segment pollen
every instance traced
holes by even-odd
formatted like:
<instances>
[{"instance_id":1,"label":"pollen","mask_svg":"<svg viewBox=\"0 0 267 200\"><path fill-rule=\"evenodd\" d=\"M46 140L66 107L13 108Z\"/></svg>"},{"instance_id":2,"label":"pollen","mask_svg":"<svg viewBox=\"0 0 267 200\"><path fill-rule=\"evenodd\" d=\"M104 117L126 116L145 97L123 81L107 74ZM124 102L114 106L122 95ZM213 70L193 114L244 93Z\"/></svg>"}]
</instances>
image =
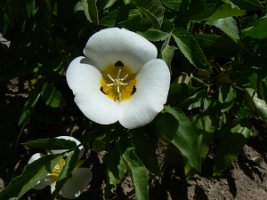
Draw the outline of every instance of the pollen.
<instances>
[{"instance_id":1,"label":"pollen","mask_svg":"<svg viewBox=\"0 0 267 200\"><path fill-rule=\"evenodd\" d=\"M126 65L120 61L115 62L117 63L107 66L103 71L103 75L100 81L100 85L101 85L100 89L102 93L103 93L108 97L116 102L121 102L127 100L129 100L135 92L136 88L135 86L136 84L136 74L132 72L132 70Z\"/></svg>"}]
</instances>

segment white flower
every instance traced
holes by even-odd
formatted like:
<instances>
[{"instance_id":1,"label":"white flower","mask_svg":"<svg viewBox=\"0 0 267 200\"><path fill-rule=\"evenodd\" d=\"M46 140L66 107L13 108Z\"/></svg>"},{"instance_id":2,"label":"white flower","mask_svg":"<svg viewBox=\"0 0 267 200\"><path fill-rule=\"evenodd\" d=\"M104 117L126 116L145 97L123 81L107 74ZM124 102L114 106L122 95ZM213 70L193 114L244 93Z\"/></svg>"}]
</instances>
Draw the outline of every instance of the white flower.
<instances>
[{"instance_id":1,"label":"white flower","mask_svg":"<svg viewBox=\"0 0 267 200\"><path fill-rule=\"evenodd\" d=\"M88 41L84 50L85 57L81 56L74 59L70 64L67 70L66 75L67 81L75 96L75 102L86 117L99 124L111 124L119 121L121 125L129 129L142 126L152 121L155 117L163 108L163 106L166 102L170 81L170 72L166 63L162 60L157 58L157 50L155 46L143 37L135 33L125 29L113 28L108 28L95 33Z\"/></svg>"},{"instance_id":2,"label":"white flower","mask_svg":"<svg viewBox=\"0 0 267 200\"><path fill-rule=\"evenodd\" d=\"M86 168L75 168L72 172L72 176L68 179L62 187L59 194L65 198L72 199L77 198L87 186L91 180L92 178L92 173L90 169ZM61 159L55 166L52 171L51 173L47 174L47 175L44 179L40 180L34 188L35 189L39 190L43 189L50 184L51 188L51 194L55 190L56 182L65 164L65 160ZM28 162L28 164L29 164L40 158L44 156L44 155L40 153L35 153L37 154L32 155ZM80 145L80 141L72 137L66 136L60 136L56 138L70 140L75 142L78 145L76 146ZM65 149L61 149L63 150L51 150L52 153L55 154L63 153L67 150ZM84 150L83 146L79 146L80 152L79 158L83 155L84 151Z\"/></svg>"}]
</instances>

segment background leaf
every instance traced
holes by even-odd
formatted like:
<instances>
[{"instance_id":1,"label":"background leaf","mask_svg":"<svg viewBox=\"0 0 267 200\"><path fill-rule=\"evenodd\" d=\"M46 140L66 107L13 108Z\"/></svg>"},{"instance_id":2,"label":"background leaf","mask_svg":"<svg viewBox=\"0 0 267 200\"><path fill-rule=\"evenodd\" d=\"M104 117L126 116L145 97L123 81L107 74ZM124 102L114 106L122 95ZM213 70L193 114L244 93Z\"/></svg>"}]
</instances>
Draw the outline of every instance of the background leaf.
<instances>
[{"instance_id":1,"label":"background leaf","mask_svg":"<svg viewBox=\"0 0 267 200\"><path fill-rule=\"evenodd\" d=\"M43 179L47 174L51 172L54 167L62 157L61 155L50 155L41 158L28 165L24 170L21 175L13 179L9 184L0 194L0 199L18 198L18 199L22 197L25 193L35 186L39 180Z\"/></svg>"},{"instance_id":2,"label":"background leaf","mask_svg":"<svg viewBox=\"0 0 267 200\"><path fill-rule=\"evenodd\" d=\"M185 30L178 29L174 31L172 35L176 43L180 50L190 63L198 68L206 71L210 71L210 66L205 55L199 45L197 41L192 34Z\"/></svg>"}]
</instances>

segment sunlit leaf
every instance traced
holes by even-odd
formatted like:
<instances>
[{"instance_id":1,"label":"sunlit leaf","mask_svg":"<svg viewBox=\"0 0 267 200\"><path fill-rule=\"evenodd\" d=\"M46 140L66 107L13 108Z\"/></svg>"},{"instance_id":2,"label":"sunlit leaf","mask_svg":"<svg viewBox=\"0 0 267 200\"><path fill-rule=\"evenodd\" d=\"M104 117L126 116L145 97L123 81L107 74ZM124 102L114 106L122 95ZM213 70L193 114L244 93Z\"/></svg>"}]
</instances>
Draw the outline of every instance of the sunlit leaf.
<instances>
[{"instance_id":1,"label":"sunlit leaf","mask_svg":"<svg viewBox=\"0 0 267 200\"><path fill-rule=\"evenodd\" d=\"M174 145L188 161L191 166L200 171L201 165L201 160L200 156L198 152L199 150L197 144L198 134L191 124L191 122L184 113L176 108L176 109L169 106L166 106L163 114L159 115L156 120L156 125L159 135Z\"/></svg>"},{"instance_id":2,"label":"sunlit leaf","mask_svg":"<svg viewBox=\"0 0 267 200\"><path fill-rule=\"evenodd\" d=\"M263 39L267 38L267 33L266 29L267 25L267 17L263 17L261 18L255 22L254 26L247 28L242 31L242 36L244 37L248 37L258 39Z\"/></svg>"},{"instance_id":3,"label":"sunlit leaf","mask_svg":"<svg viewBox=\"0 0 267 200\"><path fill-rule=\"evenodd\" d=\"M44 178L47 174L51 172L54 167L62 157L61 155L51 155L40 158L27 166L26 167L20 176L14 178L4 190L0 192L0 199L4 199L15 198L19 199L20 198L28 191L36 185L38 181Z\"/></svg>"},{"instance_id":4,"label":"sunlit leaf","mask_svg":"<svg viewBox=\"0 0 267 200\"><path fill-rule=\"evenodd\" d=\"M206 71L210 71L210 66L207 60L207 59L194 36L190 33L188 31L179 29L180 30L175 30L172 35L176 43L180 50L190 63L198 68Z\"/></svg>"},{"instance_id":5,"label":"sunlit leaf","mask_svg":"<svg viewBox=\"0 0 267 200\"><path fill-rule=\"evenodd\" d=\"M208 25L212 25L218 28L224 32L227 35L231 38L236 42L239 40L239 32L238 27L236 21L233 17L228 17L226 18L219 19L215 20L212 20L207 22Z\"/></svg>"},{"instance_id":6,"label":"sunlit leaf","mask_svg":"<svg viewBox=\"0 0 267 200\"><path fill-rule=\"evenodd\" d=\"M206 20L214 20L228 17L241 16L245 15L246 13L246 11L244 10L242 10L238 7L237 6L233 7L234 6L226 3L224 3L218 7L212 15L205 19Z\"/></svg>"},{"instance_id":7,"label":"sunlit leaf","mask_svg":"<svg viewBox=\"0 0 267 200\"><path fill-rule=\"evenodd\" d=\"M85 15L88 21L92 23L99 24L98 13L98 11L96 5L96 0L81 0L81 1Z\"/></svg>"},{"instance_id":8,"label":"sunlit leaf","mask_svg":"<svg viewBox=\"0 0 267 200\"><path fill-rule=\"evenodd\" d=\"M139 33L146 38L151 41L163 41L167 38L169 34L165 32L161 31L157 29L149 29L145 32Z\"/></svg>"},{"instance_id":9,"label":"sunlit leaf","mask_svg":"<svg viewBox=\"0 0 267 200\"><path fill-rule=\"evenodd\" d=\"M132 179L135 191L136 199L139 200L148 200L148 178L146 169L144 165L138 156L136 155L135 148L130 146L129 148L128 146L122 155L122 157L126 164L129 172Z\"/></svg>"},{"instance_id":10,"label":"sunlit leaf","mask_svg":"<svg viewBox=\"0 0 267 200\"><path fill-rule=\"evenodd\" d=\"M262 99L258 97L258 94L254 89L250 88L246 88L246 90L248 94L251 98L251 100L254 106L257 113L263 120L267 121L267 105L266 101L265 101Z\"/></svg>"}]
</instances>

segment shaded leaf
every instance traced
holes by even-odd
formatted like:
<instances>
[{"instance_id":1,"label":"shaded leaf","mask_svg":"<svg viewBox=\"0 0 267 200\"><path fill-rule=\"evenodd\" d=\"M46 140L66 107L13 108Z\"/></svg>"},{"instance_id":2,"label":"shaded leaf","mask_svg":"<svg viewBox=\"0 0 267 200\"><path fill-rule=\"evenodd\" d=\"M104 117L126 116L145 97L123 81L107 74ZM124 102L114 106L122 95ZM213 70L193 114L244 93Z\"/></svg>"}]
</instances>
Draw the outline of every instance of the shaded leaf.
<instances>
[{"instance_id":1,"label":"shaded leaf","mask_svg":"<svg viewBox=\"0 0 267 200\"><path fill-rule=\"evenodd\" d=\"M167 38L169 34L165 32L161 31L157 29L149 29L145 32L139 33L146 38L151 41L163 41Z\"/></svg>"},{"instance_id":2,"label":"shaded leaf","mask_svg":"<svg viewBox=\"0 0 267 200\"><path fill-rule=\"evenodd\" d=\"M161 0L162 4L167 7L173 10L178 11L179 11L180 5L182 4L182 0Z\"/></svg>"},{"instance_id":3,"label":"shaded leaf","mask_svg":"<svg viewBox=\"0 0 267 200\"><path fill-rule=\"evenodd\" d=\"M201 159L198 150L199 150L197 145L198 135L187 116L181 111L173 108L169 106L166 106L163 114L159 115L156 120L156 125L159 135L174 145L188 161L191 166L200 171L201 165Z\"/></svg>"},{"instance_id":4,"label":"shaded leaf","mask_svg":"<svg viewBox=\"0 0 267 200\"><path fill-rule=\"evenodd\" d=\"M35 148L48 149L54 150L61 149L71 149L76 147L78 145L73 141L64 139L54 138L47 138L43 139L40 139L27 141L27 142L23 144L29 147Z\"/></svg>"},{"instance_id":5,"label":"shaded leaf","mask_svg":"<svg viewBox=\"0 0 267 200\"><path fill-rule=\"evenodd\" d=\"M41 95L46 105L47 105L53 108L57 108L63 106L64 102L65 102L63 97L60 91L56 89L53 83L50 83L46 82L43 86L41 91Z\"/></svg>"},{"instance_id":6,"label":"shaded leaf","mask_svg":"<svg viewBox=\"0 0 267 200\"><path fill-rule=\"evenodd\" d=\"M206 71L210 71L210 66L205 55L204 54L202 49L201 49L199 44L195 38L192 34L185 30L175 30L172 35L176 43L180 50L183 54L188 60L191 64L198 68Z\"/></svg>"},{"instance_id":7,"label":"shaded leaf","mask_svg":"<svg viewBox=\"0 0 267 200\"><path fill-rule=\"evenodd\" d=\"M241 152L243 147L246 143L248 139L251 134L251 128L249 124L245 122L242 122L237 124L229 130L227 129L223 131L225 131L225 135L219 145L217 149L217 151L215 155L214 166L213 171L214 169L214 174L217 175L221 174L224 170L228 168L237 157L240 152Z\"/></svg>"},{"instance_id":8,"label":"shaded leaf","mask_svg":"<svg viewBox=\"0 0 267 200\"><path fill-rule=\"evenodd\" d=\"M164 11L163 7L161 4L160 0L132 0L132 1L140 11L144 13L151 21L154 27L160 27L163 21Z\"/></svg>"}]
</instances>

